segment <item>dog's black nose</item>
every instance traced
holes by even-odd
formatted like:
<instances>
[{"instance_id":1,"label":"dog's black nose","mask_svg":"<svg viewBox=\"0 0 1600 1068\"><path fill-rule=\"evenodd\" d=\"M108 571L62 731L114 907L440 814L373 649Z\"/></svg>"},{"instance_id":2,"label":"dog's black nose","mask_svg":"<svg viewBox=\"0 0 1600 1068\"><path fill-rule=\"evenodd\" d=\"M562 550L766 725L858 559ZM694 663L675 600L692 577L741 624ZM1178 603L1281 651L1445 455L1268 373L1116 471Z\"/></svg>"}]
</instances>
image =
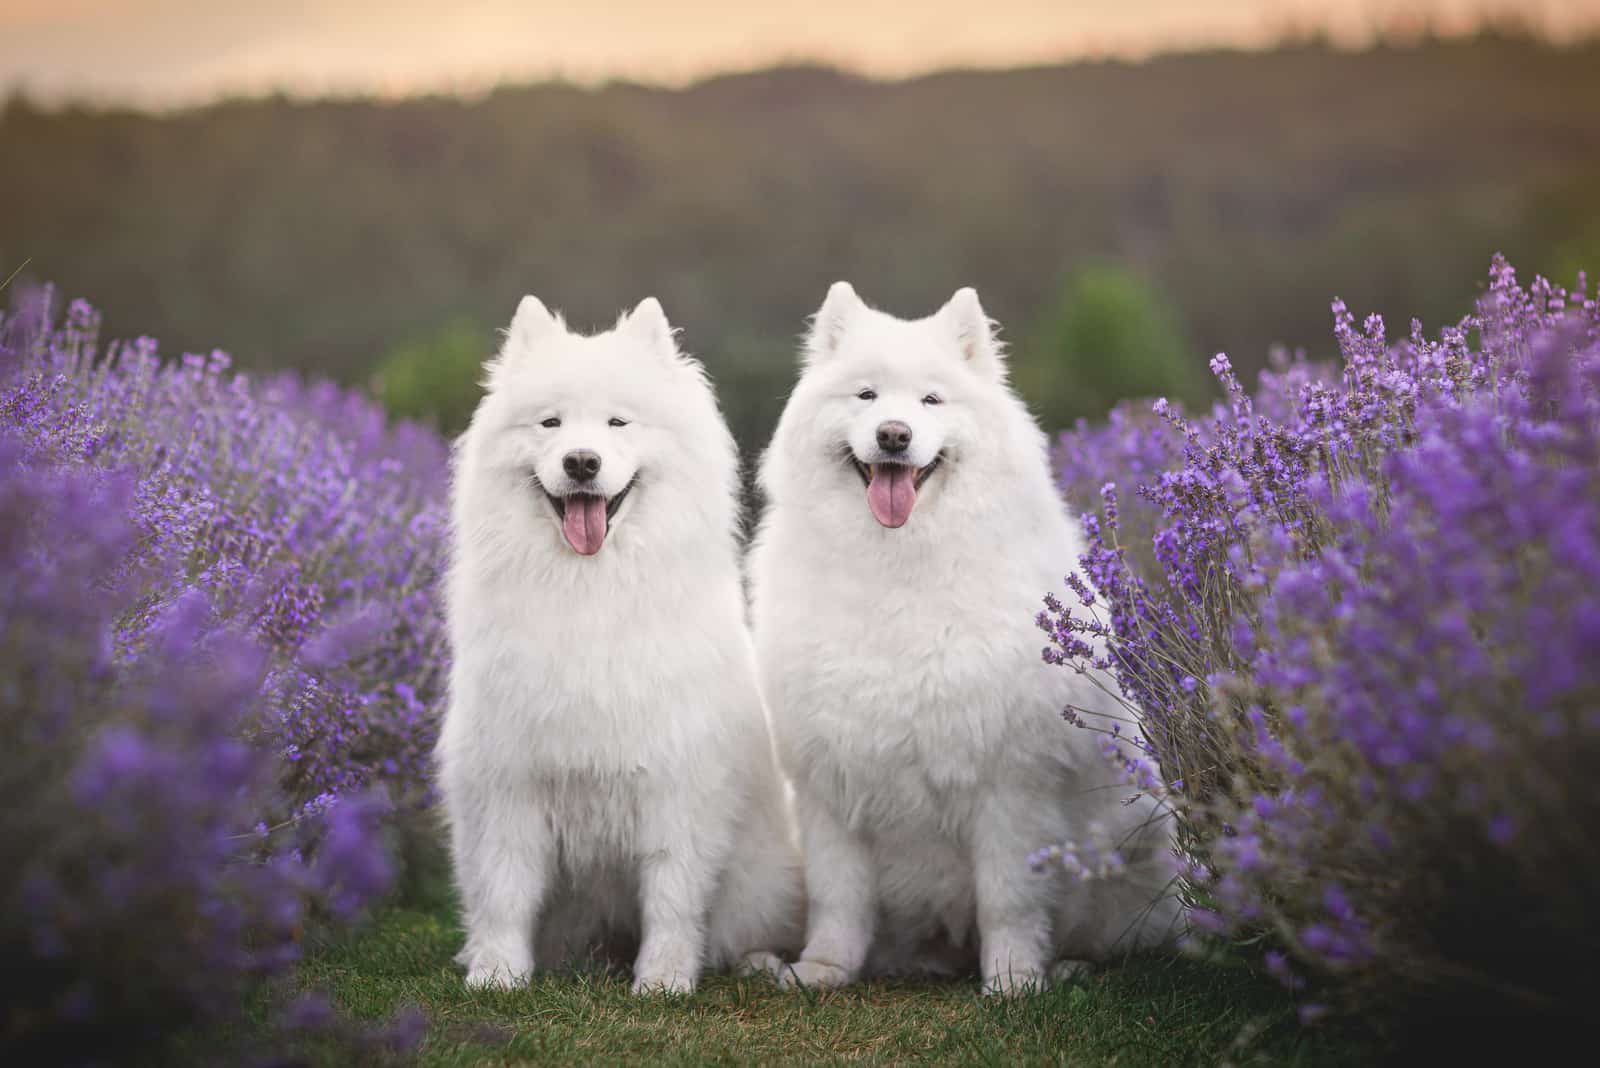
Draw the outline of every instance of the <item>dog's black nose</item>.
<instances>
[{"instance_id":1,"label":"dog's black nose","mask_svg":"<svg viewBox=\"0 0 1600 1068\"><path fill-rule=\"evenodd\" d=\"M912 440L912 431L908 425L899 421L886 421L877 428L877 441L880 448L887 453L899 453L906 450Z\"/></svg>"},{"instance_id":2,"label":"dog's black nose","mask_svg":"<svg viewBox=\"0 0 1600 1068\"><path fill-rule=\"evenodd\" d=\"M598 473L601 467L601 457L592 450L578 449L567 453L563 458L563 467L567 475L574 480L582 482L592 480Z\"/></svg>"}]
</instances>

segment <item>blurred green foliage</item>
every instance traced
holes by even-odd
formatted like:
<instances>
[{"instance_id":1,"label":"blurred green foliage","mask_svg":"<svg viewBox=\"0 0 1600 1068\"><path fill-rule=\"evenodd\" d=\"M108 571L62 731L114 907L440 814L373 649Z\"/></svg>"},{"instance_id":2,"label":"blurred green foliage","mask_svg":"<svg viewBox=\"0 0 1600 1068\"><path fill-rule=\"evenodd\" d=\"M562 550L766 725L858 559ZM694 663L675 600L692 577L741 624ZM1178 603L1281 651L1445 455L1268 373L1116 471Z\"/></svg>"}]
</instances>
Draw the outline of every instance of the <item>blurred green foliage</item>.
<instances>
[{"instance_id":1,"label":"blurred green foliage","mask_svg":"<svg viewBox=\"0 0 1600 1068\"><path fill-rule=\"evenodd\" d=\"M1537 199L1533 208L1547 228L1565 230L1564 235L1556 244L1547 273L1554 278L1570 283L1580 270L1590 271L1588 278L1593 285L1595 265L1600 264L1600 179L1575 183Z\"/></svg>"},{"instance_id":2,"label":"blurred green foliage","mask_svg":"<svg viewBox=\"0 0 1600 1068\"><path fill-rule=\"evenodd\" d=\"M381 358L373 378L374 391L387 409L396 416L429 423L451 437L465 429L480 398L483 363L498 347L491 333L464 317L455 317L436 330L393 347Z\"/></svg>"},{"instance_id":3,"label":"blurred green foliage","mask_svg":"<svg viewBox=\"0 0 1600 1068\"><path fill-rule=\"evenodd\" d=\"M745 333L728 339L700 357L715 385L722 411L736 440L741 444L746 473L753 476L758 452L765 447L785 403L797 373L798 359L796 344Z\"/></svg>"},{"instance_id":4,"label":"blurred green foliage","mask_svg":"<svg viewBox=\"0 0 1600 1068\"><path fill-rule=\"evenodd\" d=\"M1185 337L1171 310L1154 287L1134 273L1112 264L1080 267L1067 277L1056 305L1048 311L1040 328L1012 360L1012 379L1046 427L1067 427L1080 417L1099 418L1122 398L1164 395L1192 403L1205 397L1205 357Z\"/></svg>"},{"instance_id":5,"label":"blurred green foliage","mask_svg":"<svg viewBox=\"0 0 1600 1068\"><path fill-rule=\"evenodd\" d=\"M1005 325L1021 367L1049 358L1026 350L1049 339L1064 279L1089 264L1114 264L1146 280L1199 367L1220 350L1248 377L1276 341L1326 355L1331 297L1405 327L1410 316L1453 322L1497 249L1526 270L1558 271L1583 261L1600 207L1600 42L1560 47L1517 36L1490 35L1349 53L1312 41L1265 52L1218 52L991 72L953 71L887 84L819 68L791 68L714 78L685 89L549 84L499 90L479 98L232 102L164 115L82 109L44 111L15 96L0 117L0 261L102 305L110 334L156 334L168 350L228 348L243 366L288 366L365 384L385 354L461 320L490 340L525 293L536 293L578 327L606 326L645 295L659 296L688 350L706 361L745 448L761 447L794 373L795 340L834 279L849 278L868 300L900 315L927 315L964 284L978 287L987 311ZM1074 409L1050 400L1051 423Z\"/></svg>"}]
</instances>

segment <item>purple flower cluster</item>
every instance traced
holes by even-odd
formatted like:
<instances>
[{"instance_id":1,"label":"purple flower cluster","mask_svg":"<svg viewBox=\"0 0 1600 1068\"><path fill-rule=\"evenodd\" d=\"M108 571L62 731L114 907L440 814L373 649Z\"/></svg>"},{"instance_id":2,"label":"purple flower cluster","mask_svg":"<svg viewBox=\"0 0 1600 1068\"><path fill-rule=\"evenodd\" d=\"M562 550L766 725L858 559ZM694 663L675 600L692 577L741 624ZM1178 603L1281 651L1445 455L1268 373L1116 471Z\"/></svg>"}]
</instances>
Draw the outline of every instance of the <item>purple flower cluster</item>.
<instances>
[{"instance_id":1,"label":"purple flower cluster","mask_svg":"<svg viewBox=\"0 0 1600 1068\"><path fill-rule=\"evenodd\" d=\"M1594 985L1564 982L1600 945L1587 902L1600 887L1600 798L1590 786L1600 755L1600 313L1582 278L1570 293L1540 278L1525 288L1499 257L1474 314L1430 340L1417 324L1396 343L1376 316L1358 325L1340 302L1333 305L1342 369L1278 359L1251 396L1220 355L1211 365L1227 396L1206 416L1191 418L1161 402L1148 419L1122 409L1107 427L1082 427L1063 438L1057 460L1065 493L1085 510L1091 542L1071 607L1051 597L1040 621L1052 638L1045 658L1072 667L1108 667L1137 718L1180 826L1196 927L1221 933L1267 928L1281 948L1267 963L1291 987L1304 969L1344 981L1344 990L1468 988L1531 1004L1570 1005Z\"/></svg>"},{"instance_id":2,"label":"purple flower cluster","mask_svg":"<svg viewBox=\"0 0 1600 1068\"><path fill-rule=\"evenodd\" d=\"M116 623L115 643L123 651L137 652L159 608L192 591L204 599L221 626L253 637L268 653L261 714L238 724L242 738L282 754L279 799L259 820L274 829L325 808L342 794L382 782L399 803L427 800L426 764L436 722L430 711L442 685L446 656L437 598L446 516L447 448L437 435L406 423L392 428L373 402L325 383L307 386L291 376L258 382L232 372L222 352L163 363L149 338L97 352L98 318L83 302L72 303L58 328L48 321L49 291L37 291L5 324L11 352L0 356L0 423L17 435L35 464L127 471L136 479L129 516L141 533L140 555L160 560L134 608Z\"/></svg>"},{"instance_id":3,"label":"purple flower cluster","mask_svg":"<svg viewBox=\"0 0 1600 1068\"><path fill-rule=\"evenodd\" d=\"M389 429L371 404L334 389L232 375L222 354L163 364L147 339L98 354L94 313L79 302L54 324L47 293L34 293L0 323L0 647L0 807L7 1020L0 1047L30 1063L122 1058L237 1011L248 984L289 967L309 921L349 917L393 880L382 822L393 807L427 801L425 766L444 658L434 591L442 544L445 445L417 429Z\"/></svg>"}]
</instances>

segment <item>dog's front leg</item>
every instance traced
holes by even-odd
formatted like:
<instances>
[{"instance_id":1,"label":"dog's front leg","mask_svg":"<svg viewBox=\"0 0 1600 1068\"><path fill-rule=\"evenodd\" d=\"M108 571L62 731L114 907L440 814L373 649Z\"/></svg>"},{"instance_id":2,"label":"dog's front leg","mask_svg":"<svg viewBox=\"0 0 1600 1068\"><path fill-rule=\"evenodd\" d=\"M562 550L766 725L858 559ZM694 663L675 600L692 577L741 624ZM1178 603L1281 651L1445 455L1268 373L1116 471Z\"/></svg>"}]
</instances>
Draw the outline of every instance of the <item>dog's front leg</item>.
<instances>
[{"instance_id":1,"label":"dog's front leg","mask_svg":"<svg viewBox=\"0 0 1600 1068\"><path fill-rule=\"evenodd\" d=\"M980 966L984 993L1006 995L1042 990L1047 984L1050 946L1050 878L1031 871L1026 860L1030 846L1016 830L1030 825L1023 816L1028 810L1023 804L1010 808L997 802L980 806L973 848L974 873L980 945Z\"/></svg>"},{"instance_id":2,"label":"dog's front leg","mask_svg":"<svg viewBox=\"0 0 1600 1068\"><path fill-rule=\"evenodd\" d=\"M798 799L805 854L806 885L809 907L806 944L799 960L783 969L779 976L781 987L829 988L848 984L859 977L873 938L876 909L875 879L868 842L845 826L830 809L815 798L802 796Z\"/></svg>"},{"instance_id":3,"label":"dog's front leg","mask_svg":"<svg viewBox=\"0 0 1600 1068\"><path fill-rule=\"evenodd\" d=\"M553 837L544 813L523 798L513 798L463 781L453 790L447 781L446 791L457 880L462 895L467 940L457 959L467 967L466 983L476 987L508 987L524 982L533 972L534 925L543 902L554 857Z\"/></svg>"},{"instance_id":4,"label":"dog's front leg","mask_svg":"<svg viewBox=\"0 0 1600 1068\"><path fill-rule=\"evenodd\" d=\"M695 987L704 961L707 913L718 867L710 837L698 831L692 814L676 807L671 818L663 814L645 834L646 852L640 868L640 896L642 939L634 970L633 993L691 993Z\"/></svg>"}]
</instances>

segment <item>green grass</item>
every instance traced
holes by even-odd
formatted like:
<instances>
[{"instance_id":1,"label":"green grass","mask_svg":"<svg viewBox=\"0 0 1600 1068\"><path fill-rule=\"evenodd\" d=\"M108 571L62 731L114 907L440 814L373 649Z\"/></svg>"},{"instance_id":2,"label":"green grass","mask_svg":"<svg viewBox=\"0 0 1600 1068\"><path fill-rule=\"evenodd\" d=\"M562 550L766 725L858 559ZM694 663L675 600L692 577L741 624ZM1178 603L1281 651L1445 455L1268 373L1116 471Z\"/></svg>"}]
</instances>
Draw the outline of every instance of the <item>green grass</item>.
<instances>
[{"instance_id":1,"label":"green grass","mask_svg":"<svg viewBox=\"0 0 1600 1068\"><path fill-rule=\"evenodd\" d=\"M1321 1065L1367 1062L1363 1039L1346 1031L1302 1031L1295 1022L1295 1005L1275 983L1241 966L1224 966L1186 959L1139 959L1106 968L1095 976L1034 996L1008 1000L979 998L975 982L877 982L822 994L781 992L765 978L709 977L693 997L636 999L629 995L626 977L595 972L540 977L526 988L507 992L468 991L451 959L462 938L450 909L391 908L353 935L315 947L299 972L300 985L326 990L341 1007L358 1018L379 1019L406 1005L419 1005L432 1021L420 1063L432 1066L598 1063L705 1064L812 1064L853 1063L1163 1065L1246 1063Z\"/></svg>"}]
</instances>

